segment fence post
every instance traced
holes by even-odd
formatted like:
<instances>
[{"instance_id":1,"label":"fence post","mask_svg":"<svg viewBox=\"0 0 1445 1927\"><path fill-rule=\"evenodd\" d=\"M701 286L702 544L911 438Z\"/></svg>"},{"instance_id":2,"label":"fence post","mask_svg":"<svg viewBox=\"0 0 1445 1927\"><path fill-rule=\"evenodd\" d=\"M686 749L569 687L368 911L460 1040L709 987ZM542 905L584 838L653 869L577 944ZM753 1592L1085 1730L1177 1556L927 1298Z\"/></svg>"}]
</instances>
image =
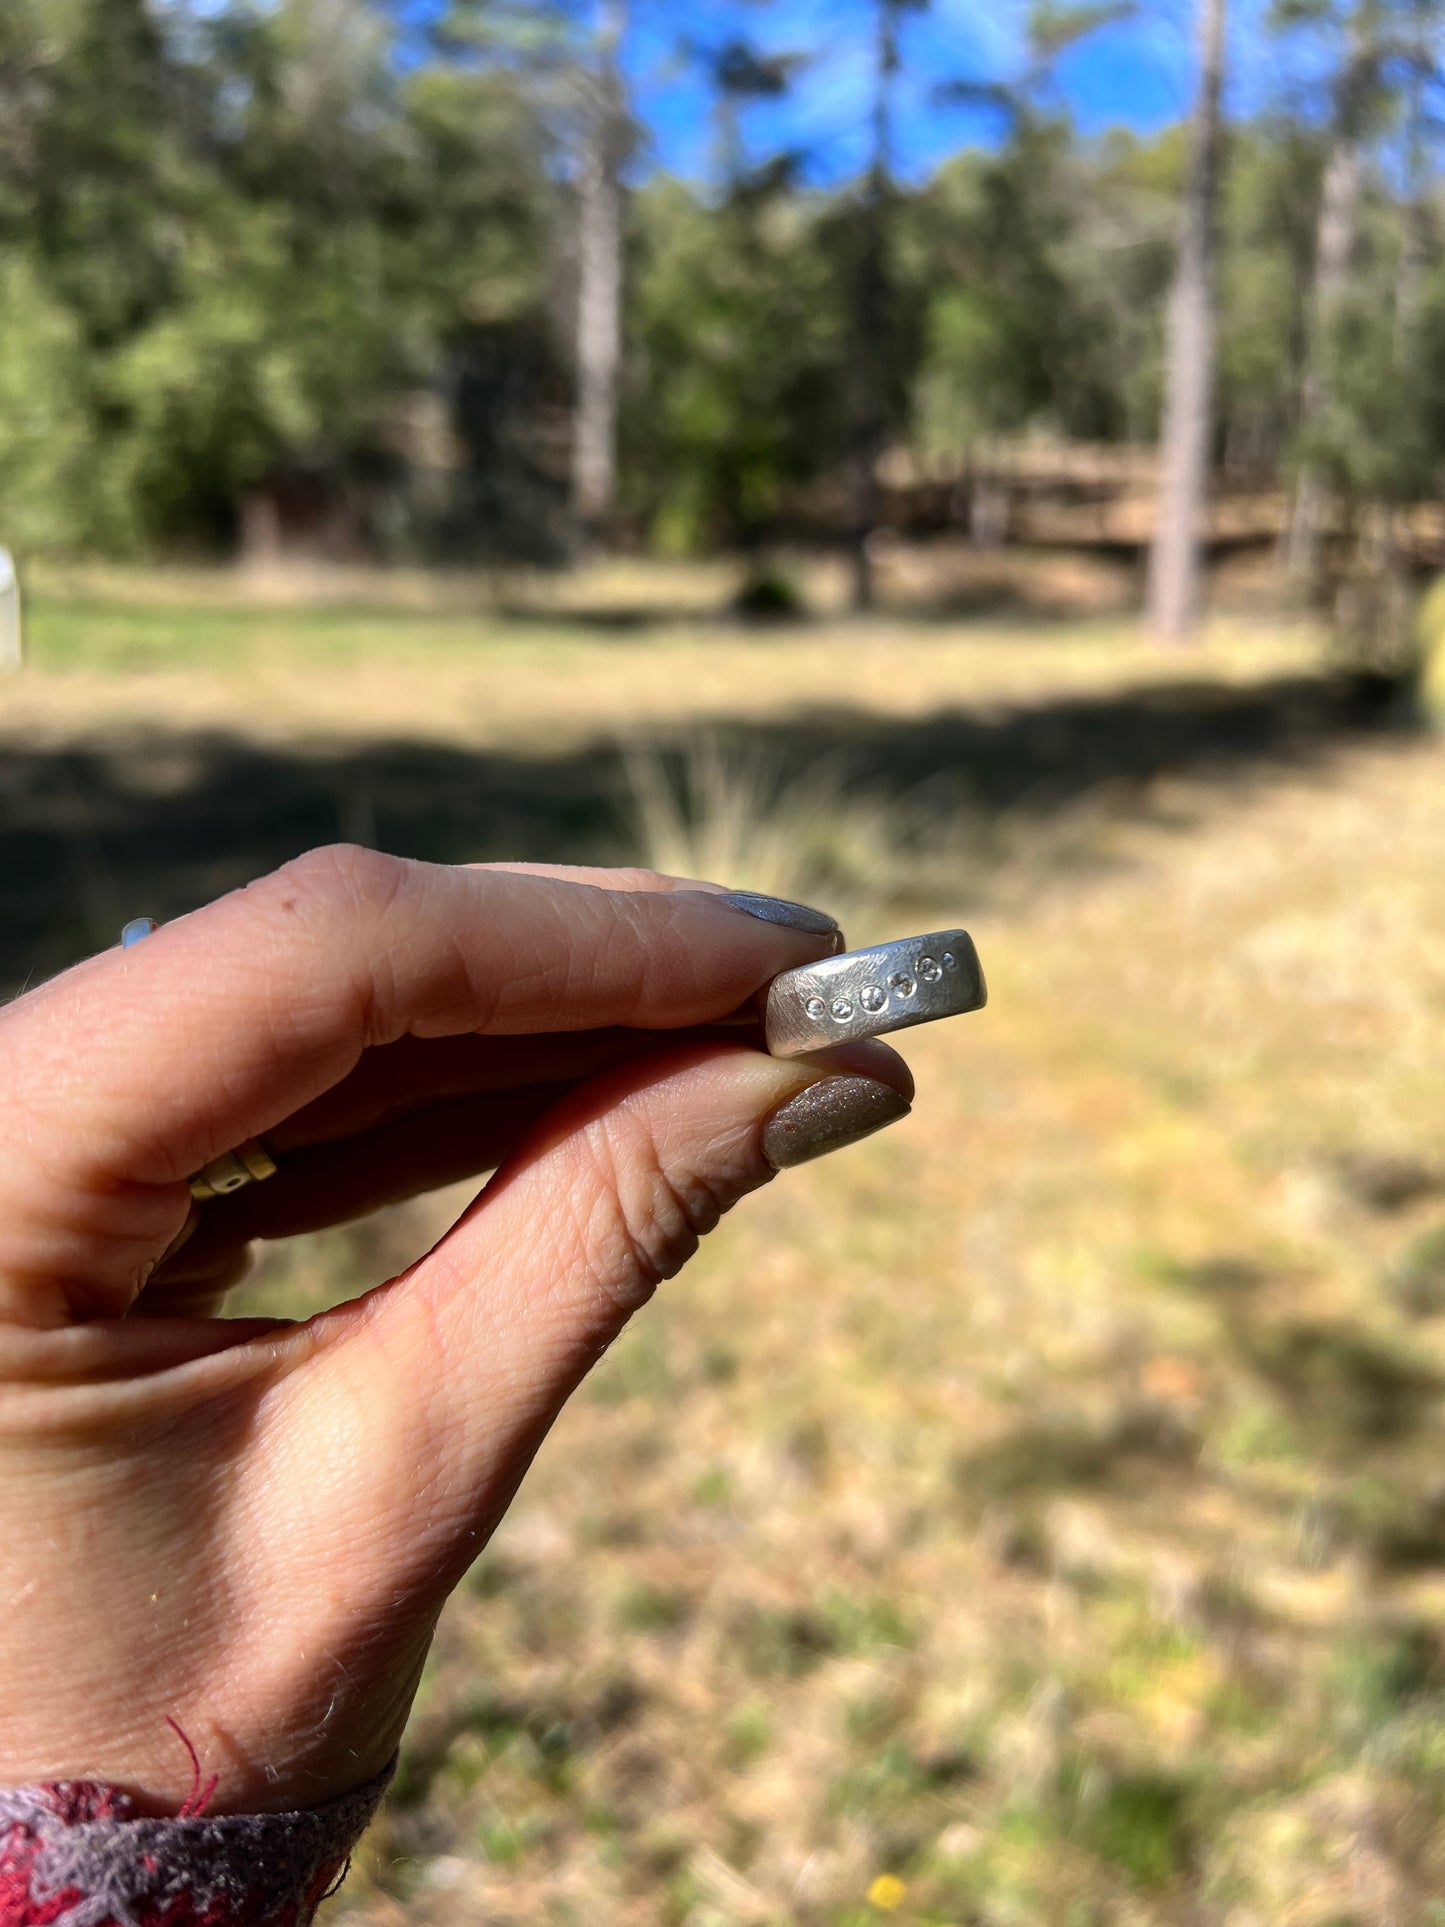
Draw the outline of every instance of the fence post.
<instances>
[{"instance_id":1,"label":"fence post","mask_svg":"<svg viewBox=\"0 0 1445 1927\"><path fill-rule=\"evenodd\" d=\"M15 671L22 666L22 636L19 580L13 558L7 549L0 547L0 672Z\"/></svg>"}]
</instances>

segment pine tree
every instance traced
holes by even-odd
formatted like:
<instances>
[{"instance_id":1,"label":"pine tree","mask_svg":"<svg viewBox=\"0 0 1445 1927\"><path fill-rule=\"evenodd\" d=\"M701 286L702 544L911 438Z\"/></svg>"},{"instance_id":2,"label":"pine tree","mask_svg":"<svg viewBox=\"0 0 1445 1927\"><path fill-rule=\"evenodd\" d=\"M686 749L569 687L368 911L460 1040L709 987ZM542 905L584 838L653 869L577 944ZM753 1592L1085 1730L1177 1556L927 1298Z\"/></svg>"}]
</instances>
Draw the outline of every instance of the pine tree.
<instances>
[{"instance_id":1,"label":"pine tree","mask_svg":"<svg viewBox=\"0 0 1445 1927\"><path fill-rule=\"evenodd\" d=\"M880 518L879 464L897 417L890 368L893 326L892 231L896 197L894 150L895 93L902 66L901 34L904 15L928 11L932 0L873 0L873 89L870 157L863 183L855 270L852 342L851 450L849 483L853 608L860 613L872 608L877 598L872 544Z\"/></svg>"},{"instance_id":2,"label":"pine tree","mask_svg":"<svg viewBox=\"0 0 1445 1927\"><path fill-rule=\"evenodd\" d=\"M598 0L594 67L589 77L586 143L579 187L577 320L573 471L574 506L581 525L594 535L604 533L615 506L617 482L617 437L623 358L624 259L623 238L624 209L622 171L633 140L621 56L629 16L626 0Z\"/></svg>"},{"instance_id":3,"label":"pine tree","mask_svg":"<svg viewBox=\"0 0 1445 1927\"><path fill-rule=\"evenodd\" d=\"M1177 264L1169 317L1167 387L1160 445L1158 497L1147 594L1147 625L1158 640L1175 644L1185 638L1198 618L1201 528L1206 509L1212 435L1216 326L1217 236L1222 138L1222 100L1225 54L1225 0L1200 0L1198 11L1199 81L1192 122Z\"/></svg>"}]
</instances>

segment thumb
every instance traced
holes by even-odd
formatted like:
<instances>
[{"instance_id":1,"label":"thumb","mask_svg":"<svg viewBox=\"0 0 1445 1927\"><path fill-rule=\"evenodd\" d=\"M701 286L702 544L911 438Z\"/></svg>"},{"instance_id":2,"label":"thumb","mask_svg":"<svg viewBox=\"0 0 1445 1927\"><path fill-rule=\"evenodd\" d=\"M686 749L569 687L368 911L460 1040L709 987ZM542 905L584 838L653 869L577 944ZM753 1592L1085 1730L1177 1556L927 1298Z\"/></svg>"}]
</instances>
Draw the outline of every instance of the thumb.
<instances>
[{"instance_id":1,"label":"thumb","mask_svg":"<svg viewBox=\"0 0 1445 1927\"><path fill-rule=\"evenodd\" d=\"M301 1473L335 1458L344 1436L347 1489L366 1505L365 1537L380 1552L376 1582L385 1599L443 1597L486 1542L566 1398L661 1281L674 1275L733 1204L784 1168L859 1140L908 1113L913 1087L906 1065L886 1046L870 1042L801 1062L781 1062L743 1048L704 1046L609 1073L572 1092L426 1260L369 1298L326 1315L313 1327L317 1351L281 1391L295 1406L279 1430Z\"/></svg>"}]
</instances>

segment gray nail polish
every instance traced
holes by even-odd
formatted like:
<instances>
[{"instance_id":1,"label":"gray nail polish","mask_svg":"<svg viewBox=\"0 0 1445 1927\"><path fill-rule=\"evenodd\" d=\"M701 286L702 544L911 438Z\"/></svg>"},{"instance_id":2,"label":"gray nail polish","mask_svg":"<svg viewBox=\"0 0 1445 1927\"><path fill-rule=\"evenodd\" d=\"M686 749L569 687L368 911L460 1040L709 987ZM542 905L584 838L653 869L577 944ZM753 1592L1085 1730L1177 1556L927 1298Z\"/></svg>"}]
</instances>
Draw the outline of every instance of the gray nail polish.
<instances>
[{"instance_id":1,"label":"gray nail polish","mask_svg":"<svg viewBox=\"0 0 1445 1927\"><path fill-rule=\"evenodd\" d=\"M806 905L749 892L734 892L722 895L721 901L740 911L766 922L787 927L820 936L832 936L839 934L839 927L835 919L825 913Z\"/></svg>"},{"instance_id":2,"label":"gray nail polish","mask_svg":"<svg viewBox=\"0 0 1445 1927\"><path fill-rule=\"evenodd\" d=\"M894 1088L870 1078L838 1076L816 1083L782 1106L767 1122L762 1133L762 1154L776 1170L788 1169L853 1144L909 1114L911 1106Z\"/></svg>"}]
</instances>

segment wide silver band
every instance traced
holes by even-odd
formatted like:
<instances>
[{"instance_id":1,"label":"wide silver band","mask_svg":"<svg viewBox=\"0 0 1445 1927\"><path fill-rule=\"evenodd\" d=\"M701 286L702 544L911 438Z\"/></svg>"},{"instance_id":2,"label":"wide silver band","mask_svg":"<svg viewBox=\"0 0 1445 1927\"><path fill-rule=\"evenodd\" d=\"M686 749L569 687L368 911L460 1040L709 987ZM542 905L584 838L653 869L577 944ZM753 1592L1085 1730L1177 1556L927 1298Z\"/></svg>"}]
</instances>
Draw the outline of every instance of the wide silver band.
<instances>
[{"instance_id":1,"label":"wide silver band","mask_svg":"<svg viewBox=\"0 0 1445 1927\"><path fill-rule=\"evenodd\" d=\"M794 1057L980 1009L987 1003L987 991L976 949L967 931L955 930L891 942L824 960L780 975L768 989L764 1029L768 1050L777 1057Z\"/></svg>"}]
</instances>

